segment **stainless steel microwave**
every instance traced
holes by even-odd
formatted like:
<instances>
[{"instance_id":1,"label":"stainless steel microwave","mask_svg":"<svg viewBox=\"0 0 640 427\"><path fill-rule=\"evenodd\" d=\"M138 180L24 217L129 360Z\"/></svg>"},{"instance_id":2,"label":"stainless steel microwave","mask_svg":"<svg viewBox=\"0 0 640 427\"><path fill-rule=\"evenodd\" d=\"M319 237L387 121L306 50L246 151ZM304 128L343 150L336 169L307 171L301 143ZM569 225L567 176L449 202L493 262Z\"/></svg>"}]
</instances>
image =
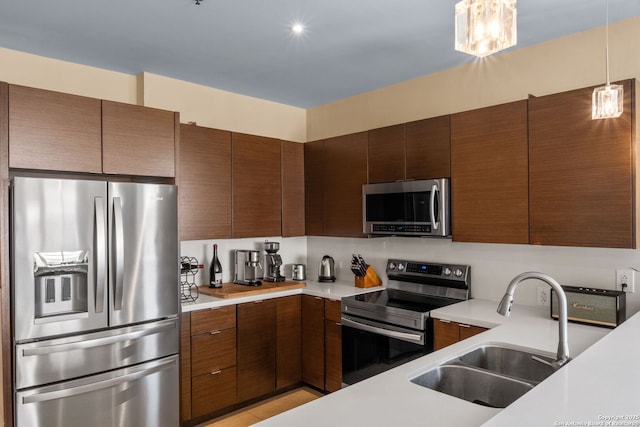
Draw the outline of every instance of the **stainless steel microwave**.
<instances>
[{"instance_id":1,"label":"stainless steel microwave","mask_svg":"<svg viewBox=\"0 0 640 427\"><path fill-rule=\"evenodd\" d=\"M370 235L426 236L446 237L451 235L450 216L450 184L448 178L443 179L400 181L387 183L365 184L362 189L363 205L363 233Z\"/></svg>"}]
</instances>

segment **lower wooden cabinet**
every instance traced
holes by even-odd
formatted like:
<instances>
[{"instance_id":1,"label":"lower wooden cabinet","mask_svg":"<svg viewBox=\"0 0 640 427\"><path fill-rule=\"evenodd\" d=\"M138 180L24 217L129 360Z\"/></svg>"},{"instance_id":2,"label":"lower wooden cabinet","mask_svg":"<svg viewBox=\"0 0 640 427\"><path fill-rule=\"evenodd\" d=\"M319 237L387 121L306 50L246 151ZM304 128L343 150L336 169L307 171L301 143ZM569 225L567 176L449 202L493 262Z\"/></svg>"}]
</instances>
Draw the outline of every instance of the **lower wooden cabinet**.
<instances>
[{"instance_id":1,"label":"lower wooden cabinet","mask_svg":"<svg viewBox=\"0 0 640 427\"><path fill-rule=\"evenodd\" d=\"M486 328L460 323L438 319L434 319L434 350L438 350L487 330Z\"/></svg>"},{"instance_id":2,"label":"lower wooden cabinet","mask_svg":"<svg viewBox=\"0 0 640 427\"><path fill-rule=\"evenodd\" d=\"M340 389L342 384L342 354L340 314L341 301L337 300L332 300L306 295L302 296L302 337L303 359L303 381L308 384L320 389L332 392Z\"/></svg>"},{"instance_id":3,"label":"lower wooden cabinet","mask_svg":"<svg viewBox=\"0 0 640 427\"><path fill-rule=\"evenodd\" d=\"M275 391L276 385L276 303L274 299L238 304L237 308L238 336L238 401L243 402Z\"/></svg>"},{"instance_id":4,"label":"lower wooden cabinet","mask_svg":"<svg viewBox=\"0 0 640 427\"><path fill-rule=\"evenodd\" d=\"M302 295L294 295L276 299L276 389L281 389L295 385L301 382L302 378L302 330L301 313Z\"/></svg>"},{"instance_id":5,"label":"lower wooden cabinet","mask_svg":"<svg viewBox=\"0 0 640 427\"><path fill-rule=\"evenodd\" d=\"M236 395L236 382L237 368L235 366L218 370L200 375L192 378L192 414L193 418L205 415L230 406L237 402Z\"/></svg>"}]
</instances>

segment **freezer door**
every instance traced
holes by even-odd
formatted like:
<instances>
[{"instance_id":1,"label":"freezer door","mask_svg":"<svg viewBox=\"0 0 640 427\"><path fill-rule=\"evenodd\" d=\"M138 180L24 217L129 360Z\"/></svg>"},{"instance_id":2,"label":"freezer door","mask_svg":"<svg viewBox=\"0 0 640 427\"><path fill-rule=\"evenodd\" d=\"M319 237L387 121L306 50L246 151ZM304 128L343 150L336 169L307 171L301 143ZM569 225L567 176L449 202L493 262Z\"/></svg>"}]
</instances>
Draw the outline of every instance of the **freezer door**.
<instances>
[{"instance_id":1,"label":"freezer door","mask_svg":"<svg viewBox=\"0 0 640 427\"><path fill-rule=\"evenodd\" d=\"M109 183L108 189L109 197L108 219L109 227L110 290L109 294L110 326L121 325L178 315L179 307L179 288L177 208L177 188L172 185L138 184L133 183Z\"/></svg>"},{"instance_id":2,"label":"freezer door","mask_svg":"<svg viewBox=\"0 0 640 427\"><path fill-rule=\"evenodd\" d=\"M17 393L15 414L17 427L85 427L89 425L93 427L138 427L142 426L175 427L179 425L178 356L173 356L132 367Z\"/></svg>"},{"instance_id":3,"label":"freezer door","mask_svg":"<svg viewBox=\"0 0 640 427\"><path fill-rule=\"evenodd\" d=\"M174 318L154 322L86 334L16 345L15 364L15 374L16 390L71 379L124 367L178 353L179 334L178 319Z\"/></svg>"},{"instance_id":4,"label":"freezer door","mask_svg":"<svg viewBox=\"0 0 640 427\"><path fill-rule=\"evenodd\" d=\"M87 181L15 177L12 181L11 238L12 312L14 316L15 341L22 341L107 327L106 285L107 281L107 226L106 222L107 190L106 183L98 181Z\"/></svg>"}]
</instances>

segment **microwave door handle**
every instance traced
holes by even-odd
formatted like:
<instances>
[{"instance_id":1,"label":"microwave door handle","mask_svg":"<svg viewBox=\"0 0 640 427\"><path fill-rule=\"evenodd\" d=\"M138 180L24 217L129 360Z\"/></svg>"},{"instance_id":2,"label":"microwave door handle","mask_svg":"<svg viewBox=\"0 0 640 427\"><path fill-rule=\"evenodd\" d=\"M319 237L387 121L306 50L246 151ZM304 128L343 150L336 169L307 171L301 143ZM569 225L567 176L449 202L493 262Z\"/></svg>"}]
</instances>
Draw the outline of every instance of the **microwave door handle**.
<instances>
[{"instance_id":1,"label":"microwave door handle","mask_svg":"<svg viewBox=\"0 0 640 427\"><path fill-rule=\"evenodd\" d=\"M439 222L436 222L435 210L436 208L435 202L436 200L436 195L438 188L437 184L433 184L431 189L430 196L430 208L429 210L431 223L434 230L438 230L439 228Z\"/></svg>"},{"instance_id":2,"label":"microwave door handle","mask_svg":"<svg viewBox=\"0 0 640 427\"><path fill-rule=\"evenodd\" d=\"M95 301L95 313L102 313L104 309L104 304L106 273L106 259L105 214L104 197L95 197L94 201L95 217L95 266L96 270Z\"/></svg>"},{"instance_id":3,"label":"microwave door handle","mask_svg":"<svg viewBox=\"0 0 640 427\"><path fill-rule=\"evenodd\" d=\"M22 403L25 404L49 401L93 392L108 388L112 388L119 385L135 381L150 375L172 367L176 363L175 359L171 359L158 365L136 372L94 383L90 383L74 387L54 391L35 394L24 397Z\"/></svg>"},{"instance_id":4,"label":"microwave door handle","mask_svg":"<svg viewBox=\"0 0 640 427\"><path fill-rule=\"evenodd\" d=\"M113 197L113 239L114 263L113 267L115 271L114 310L122 310L123 290L124 282L123 274L124 252L124 235L123 226L122 205L120 197Z\"/></svg>"}]
</instances>

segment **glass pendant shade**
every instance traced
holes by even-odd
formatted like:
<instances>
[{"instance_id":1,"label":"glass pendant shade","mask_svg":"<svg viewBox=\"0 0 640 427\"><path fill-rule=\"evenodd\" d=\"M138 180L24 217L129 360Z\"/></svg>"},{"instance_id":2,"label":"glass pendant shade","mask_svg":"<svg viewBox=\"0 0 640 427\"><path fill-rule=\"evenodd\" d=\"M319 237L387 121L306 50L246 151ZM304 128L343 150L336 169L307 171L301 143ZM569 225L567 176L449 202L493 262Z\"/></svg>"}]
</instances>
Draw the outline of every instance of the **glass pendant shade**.
<instances>
[{"instance_id":1,"label":"glass pendant shade","mask_svg":"<svg viewBox=\"0 0 640 427\"><path fill-rule=\"evenodd\" d=\"M592 119L600 119L620 117L623 112L623 86L614 84L615 85L607 84L607 85L600 87L594 89L592 97Z\"/></svg>"},{"instance_id":2,"label":"glass pendant shade","mask_svg":"<svg viewBox=\"0 0 640 427\"><path fill-rule=\"evenodd\" d=\"M516 20L517 22L516 0L463 0L455 5L455 49L479 57L483 57L515 45L517 41Z\"/></svg>"}]
</instances>

